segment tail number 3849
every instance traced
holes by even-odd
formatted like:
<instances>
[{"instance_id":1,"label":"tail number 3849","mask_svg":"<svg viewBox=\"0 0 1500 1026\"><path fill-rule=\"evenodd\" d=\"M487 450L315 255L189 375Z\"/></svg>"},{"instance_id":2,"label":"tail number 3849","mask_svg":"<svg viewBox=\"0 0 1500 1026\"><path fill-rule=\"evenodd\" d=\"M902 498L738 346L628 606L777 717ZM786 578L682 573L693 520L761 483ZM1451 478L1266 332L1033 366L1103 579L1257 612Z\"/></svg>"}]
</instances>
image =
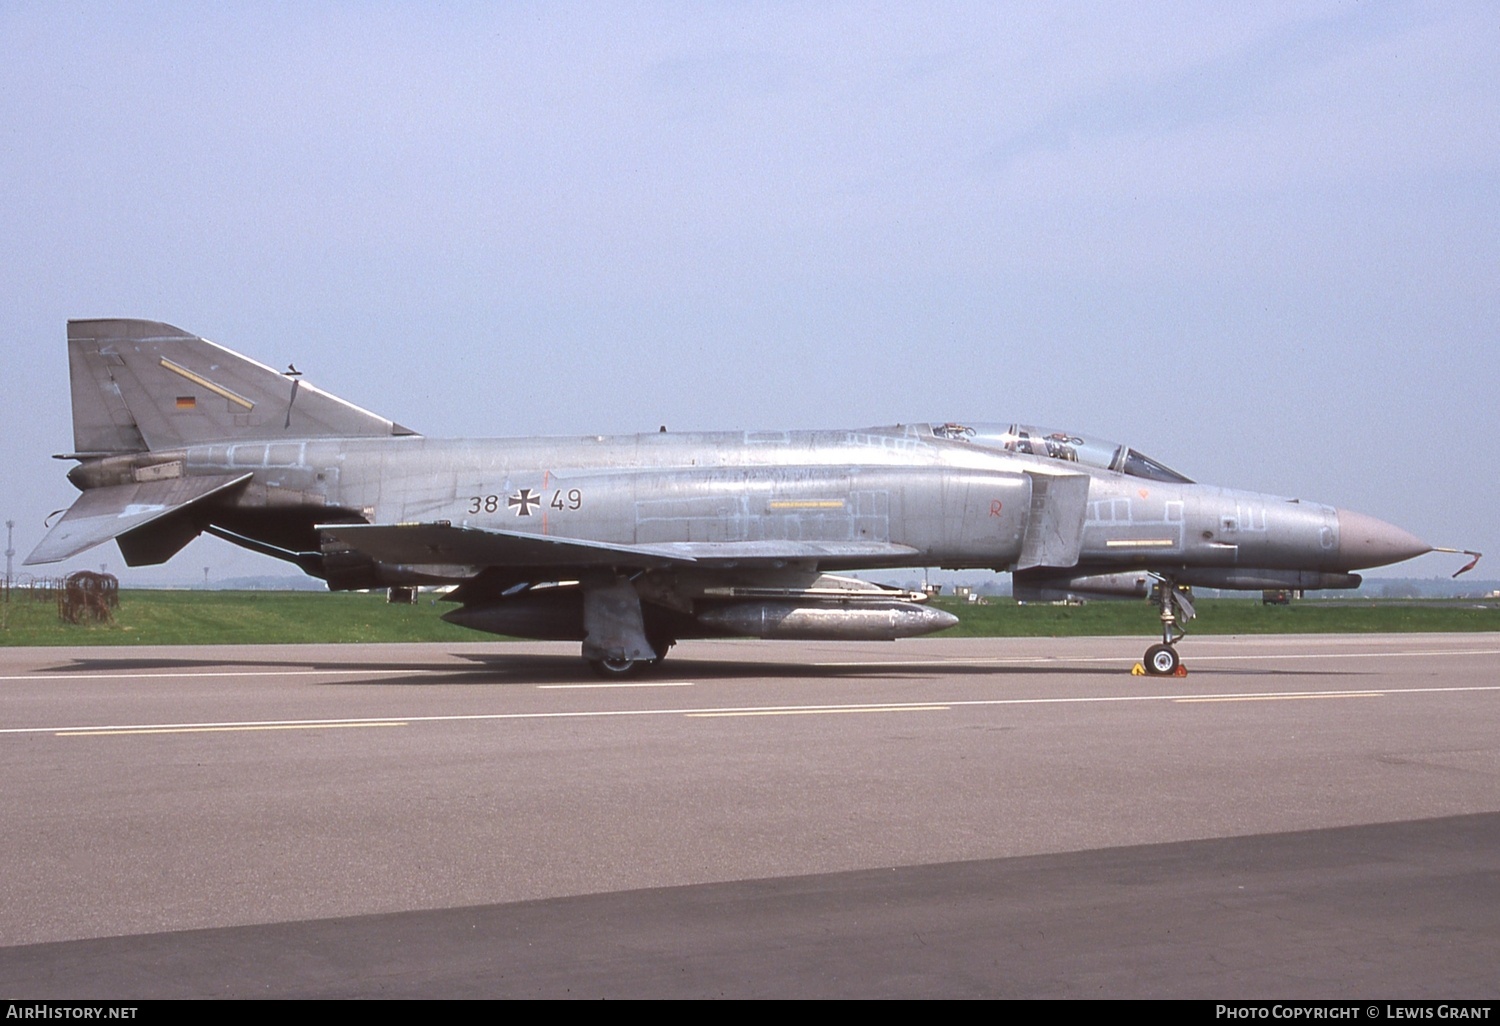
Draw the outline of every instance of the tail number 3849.
<instances>
[{"instance_id":1,"label":"tail number 3849","mask_svg":"<svg viewBox=\"0 0 1500 1026\"><path fill-rule=\"evenodd\" d=\"M579 488L565 490L554 490L549 499L525 489L517 496L510 497L494 494L469 497L467 510L469 514L496 513L509 508L521 515L530 515L531 507L545 503L548 508L555 510L579 510L582 505L582 493Z\"/></svg>"}]
</instances>

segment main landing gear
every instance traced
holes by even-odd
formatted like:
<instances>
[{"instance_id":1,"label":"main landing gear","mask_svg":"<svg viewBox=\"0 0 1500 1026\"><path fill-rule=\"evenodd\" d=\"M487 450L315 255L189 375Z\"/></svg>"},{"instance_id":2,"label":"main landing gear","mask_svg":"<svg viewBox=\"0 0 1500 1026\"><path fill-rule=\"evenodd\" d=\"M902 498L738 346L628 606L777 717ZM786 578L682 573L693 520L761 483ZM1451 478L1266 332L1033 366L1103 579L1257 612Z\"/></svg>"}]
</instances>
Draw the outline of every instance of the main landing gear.
<instances>
[{"instance_id":1,"label":"main landing gear","mask_svg":"<svg viewBox=\"0 0 1500 1026\"><path fill-rule=\"evenodd\" d=\"M1163 576L1154 587L1152 596L1159 606L1163 641L1148 648L1141 662L1134 667L1133 673L1157 676L1186 676L1186 671L1175 648L1175 643L1185 636L1185 625L1196 616L1189 586L1179 586L1173 578Z\"/></svg>"},{"instance_id":2,"label":"main landing gear","mask_svg":"<svg viewBox=\"0 0 1500 1026\"><path fill-rule=\"evenodd\" d=\"M589 667L596 676L608 680L621 680L636 677L649 670L655 670L662 666L670 648L676 644L676 638L653 635L648 638L648 642L656 654L654 658L646 659L616 658L595 658L587 659Z\"/></svg>"},{"instance_id":3,"label":"main landing gear","mask_svg":"<svg viewBox=\"0 0 1500 1026\"><path fill-rule=\"evenodd\" d=\"M588 664L593 672L599 677L610 680L620 680L639 676L648 666L653 665L653 660L639 660L623 658L588 659Z\"/></svg>"}]
</instances>

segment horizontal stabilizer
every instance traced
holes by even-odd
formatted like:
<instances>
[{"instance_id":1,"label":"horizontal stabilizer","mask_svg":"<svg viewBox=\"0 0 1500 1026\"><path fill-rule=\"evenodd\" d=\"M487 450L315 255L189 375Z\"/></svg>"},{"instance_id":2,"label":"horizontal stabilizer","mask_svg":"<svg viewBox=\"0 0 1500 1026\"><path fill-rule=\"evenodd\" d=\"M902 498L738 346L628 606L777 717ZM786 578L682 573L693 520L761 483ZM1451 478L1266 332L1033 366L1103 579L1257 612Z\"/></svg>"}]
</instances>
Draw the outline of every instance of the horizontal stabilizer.
<instances>
[{"instance_id":1,"label":"horizontal stabilizer","mask_svg":"<svg viewBox=\"0 0 1500 1026\"><path fill-rule=\"evenodd\" d=\"M253 474L247 474L169 479L96 488L85 491L24 562L27 565L58 562L187 508L211 496L233 488L249 480Z\"/></svg>"},{"instance_id":2,"label":"horizontal stabilizer","mask_svg":"<svg viewBox=\"0 0 1500 1026\"><path fill-rule=\"evenodd\" d=\"M432 524L397 525L319 525L323 536L381 563L408 565L521 566L537 568L622 567L648 568L675 565L731 564L735 565L858 560L886 560L916 555L917 550L908 546L883 543L768 541L725 543L673 543L642 545L624 545L526 533Z\"/></svg>"}]
</instances>

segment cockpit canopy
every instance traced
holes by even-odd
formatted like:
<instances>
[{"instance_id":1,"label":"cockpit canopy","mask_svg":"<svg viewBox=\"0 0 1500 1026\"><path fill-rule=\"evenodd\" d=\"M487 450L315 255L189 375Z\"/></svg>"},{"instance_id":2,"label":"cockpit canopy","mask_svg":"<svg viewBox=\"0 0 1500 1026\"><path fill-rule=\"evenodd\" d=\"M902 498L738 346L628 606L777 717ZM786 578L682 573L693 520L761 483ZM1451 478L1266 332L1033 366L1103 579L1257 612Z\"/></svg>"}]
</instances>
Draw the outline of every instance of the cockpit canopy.
<instances>
[{"instance_id":1,"label":"cockpit canopy","mask_svg":"<svg viewBox=\"0 0 1500 1026\"><path fill-rule=\"evenodd\" d=\"M934 436L991 448L1071 462L1154 480L1179 483L1193 483L1190 479L1128 446L1098 439L1091 439L1072 433L1027 425L965 424L948 423L933 426Z\"/></svg>"}]
</instances>

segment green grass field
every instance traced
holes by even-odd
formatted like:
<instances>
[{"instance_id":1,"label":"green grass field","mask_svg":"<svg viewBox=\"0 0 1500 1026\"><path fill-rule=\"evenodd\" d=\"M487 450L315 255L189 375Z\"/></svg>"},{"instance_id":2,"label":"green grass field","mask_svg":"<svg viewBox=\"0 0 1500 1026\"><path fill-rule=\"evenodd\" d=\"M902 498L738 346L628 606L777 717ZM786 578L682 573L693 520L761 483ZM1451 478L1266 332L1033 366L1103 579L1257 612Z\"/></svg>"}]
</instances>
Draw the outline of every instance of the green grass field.
<instances>
[{"instance_id":1,"label":"green grass field","mask_svg":"<svg viewBox=\"0 0 1500 1026\"><path fill-rule=\"evenodd\" d=\"M0 631L0 645L78 645L390 642L475 640L483 636L441 621L438 616L454 606L443 602L433 606L425 596L419 605L389 605L382 596L355 593L172 591L121 591L113 625L75 625L60 623L55 602L33 602L18 590L8 605L0 604L6 624Z\"/></svg>"},{"instance_id":2,"label":"green grass field","mask_svg":"<svg viewBox=\"0 0 1500 1026\"><path fill-rule=\"evenodd\" d=\"M418 605L388 605L382 595L295 592L123 591L113 625L83 626L60 623L55 602L35 602L19 590L0 606L0 646L73 645L393 642L448 642L496 640L491 636L445 624L438 617L453 606L424 596ZM1212 634L1500 631L1500 605L1458 601L1327 602L1307 601L1277 608L1249 600L1200 599L1192 634ZM980 606L940 598L937 604L961 617L961 623L941 636L1153 636L1159 628L1154 609L1145 602L1093 602L1082 606L1018 605L1005 598Z\"/></svg>"}]
</instances>

